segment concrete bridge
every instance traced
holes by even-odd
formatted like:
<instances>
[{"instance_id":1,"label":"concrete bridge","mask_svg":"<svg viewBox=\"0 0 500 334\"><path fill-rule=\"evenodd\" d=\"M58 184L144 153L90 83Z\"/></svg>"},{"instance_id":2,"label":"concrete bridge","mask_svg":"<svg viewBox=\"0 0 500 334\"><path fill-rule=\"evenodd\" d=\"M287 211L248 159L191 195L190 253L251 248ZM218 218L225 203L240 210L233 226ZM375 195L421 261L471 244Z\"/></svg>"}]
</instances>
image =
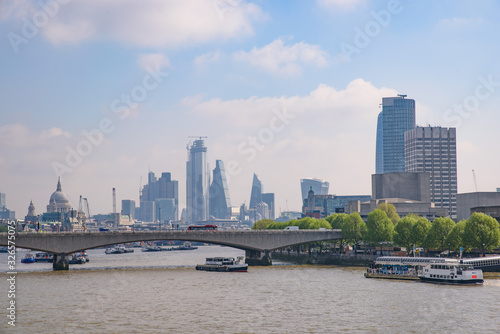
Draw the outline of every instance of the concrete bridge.
<instances>
[{"instance_id":1,"label":"concrete bridge","mask_svg":"<svg viewBox=\"0 0 500 334\"><path fill-rule=\"evenodd\" d=\"M267 230L233 231L180 231L172 231L149 232L112 232L90 233L28 233L20 232L15 235L15 247L54 253L54 259L53 266L54 270L67 270L69 266L66 258L66 254L110 245L141 241L174 240L193 241L223 245L241 249L246 251L246 262L250 265L271 265L270 252L276 249L312 242L341 239L341 230ZM8 233L0 233L0 246L8 246Z\"/></svg>"}]
</instances>

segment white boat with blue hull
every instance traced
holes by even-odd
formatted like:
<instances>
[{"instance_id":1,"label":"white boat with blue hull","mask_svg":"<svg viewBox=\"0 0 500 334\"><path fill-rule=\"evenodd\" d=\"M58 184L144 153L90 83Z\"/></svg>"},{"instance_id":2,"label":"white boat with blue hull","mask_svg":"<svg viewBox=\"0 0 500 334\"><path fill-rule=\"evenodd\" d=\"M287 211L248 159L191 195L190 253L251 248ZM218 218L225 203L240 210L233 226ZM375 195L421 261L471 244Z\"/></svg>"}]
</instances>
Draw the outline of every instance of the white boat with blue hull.
<instances>
[{"instance_id":1,"label":"white boat with blue hull","mask_svg":"<svg viewBox=\"0 0 500 334\"><path fill-rule=\"evenodd\" d=\"M428 282L446 284L483 284L483 274L481 269L475 269L469 265L457 264L452 264L448 263L444 264L432 263L434 264L427 264L423 269L419 277L421 281Z\"/></svg>"}]
</instances>

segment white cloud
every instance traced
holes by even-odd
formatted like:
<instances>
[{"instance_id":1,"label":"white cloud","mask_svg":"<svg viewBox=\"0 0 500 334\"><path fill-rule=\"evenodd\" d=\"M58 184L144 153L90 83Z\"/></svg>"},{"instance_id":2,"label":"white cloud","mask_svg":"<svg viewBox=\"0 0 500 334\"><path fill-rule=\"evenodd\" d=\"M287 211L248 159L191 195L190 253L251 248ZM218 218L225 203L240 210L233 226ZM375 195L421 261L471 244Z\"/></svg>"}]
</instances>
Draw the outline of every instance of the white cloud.
<instances>
[{"instance_id":1,"label":"white cloud","mask_svg":"<svg viewBox=\"0 0 500 334\"><path fill-rule=\"evenodd\" d=\"M366 0L317 0L317 5L323 8L334 9L348 10L352 10L354 9L359 5L365 3Z\"/></svg>"},{"instance_id":2,"label":"white cloud","mask_svg":"<svg viewBox=\"0 0 500 334\"><path fill-rule=\"evenodd\" d=\"M52 44L71 43L76 43L92 39L116 40L123 43L145 47L176 47L188 44L196 44L221 39L233 38L246 35L252 35L254 31L253 23L257 20L265 19L266 15L258 5L244 1L236 1L176 0L172 1L156 0L143 0L139 2L134 0L88 0L84 1L72 1L59 8L56 14L43 29L43 34ZM27 15L39 9L37 1L25 1L20 6L18 1L11 1L3 5L3 17L7 15L12 19L23 14Z\"/></svg>"},{"instance_id":3,"label":"white cloud","mask_svg":"<svg viewBox=\"0 0 500 334\"><path fill-rule=\"evenodd\" d=\"M225 55L219 51L215 51L217 52L210 52L196 57L194 61L194 65L200 67L202 67L210 63L218 61L226 57L225 56Z\"/></svg>"},{"instance_id":4,"label":"white cloud","mask_svg":"<svg viewBox=\"0 0 500 334\"><path fill-rule=\"evenodd\" d=\"M157 71L161 70L161 69L170 67L170 61L168 57L162 53L150 53L148 54L141 54L139 57L138 64L142 69L146 70L149 68L154 70Z\"/></svg>"},{"instance_id":5,"label":"white cloud","mask_svg":"<svg viewBox=\"0 0 500 334\"><path fill-rule=\"evenodd\" d=\"M325 67L328 63L328 53L322 50L320 46L300 42L287 47L282 39L278 39L261 48L254 47L250 52L241 51L237 52L233 55L236 60L246 62L253 66L261 68L274 74L291 76L300 74L302 70L302 65L307 64L311 64L320 67Z\"/></svg>"},{"instance_id":6,"label":"white cloud","mask_svg":"<svg viewBox=\"0 0 500 334\"><path fill-rule=\"evenodd\" d=\"M480 27L484 22L484 20L480 17L463 18L457 17L453 17L455 18L451 18L443 19L438 22L438 26L441 28L448 29L472 29Z\"/></svg>"}]
</instances>

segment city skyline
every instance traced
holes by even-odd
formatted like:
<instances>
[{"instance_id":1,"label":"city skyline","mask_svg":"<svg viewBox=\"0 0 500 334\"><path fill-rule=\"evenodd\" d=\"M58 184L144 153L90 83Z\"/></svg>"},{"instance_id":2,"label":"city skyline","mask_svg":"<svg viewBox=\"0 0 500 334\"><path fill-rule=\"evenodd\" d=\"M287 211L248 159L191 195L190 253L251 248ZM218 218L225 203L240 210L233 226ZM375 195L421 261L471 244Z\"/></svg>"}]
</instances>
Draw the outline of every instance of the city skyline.
<instances>
[{"instance_id":1,"label":"city skyline","mask_svg":"<svg viewBox=\"0 0 500 334\"><path fill-rule=\"evenodd\" d=\"M330 182L330 193L340 195L369 194L375 166L376 125L381 98L406 94L416 101L416 124L457 128L458 193L475 191L472 169L476 172L478 191L494 191L500 184L496 167L500 162L490 138L500 120L496 110L500 102L500 65L496 59L500 46L493 42L499 29L500 4L491 0L473 4L467 1L415 2L336 1L332 0L275 2L222 0L210 1L187 1L175 7L169 2L147 0L140 6L115 2L69 2L60 6L47 22L31 30L27 23L45 13L39 1L9 1L0 4L0 42L2 98L0 104L0 192L6 194L6 206L20 217L26 216L31 199L39 215L44 210L59 175L73 208L77 208L80 195L88 199L91 212L112 212L111 188L116 188L118 203L125 198L139 203L139 189L149 170L170 172L179 183L179 208L186 207L186 144L190 135L206 135L207 161L224 160L232 206L248 203L252 175L256 173L275 194L275 212L301 209L300 179L311 176ZM129 31L130 21L137 30ZM188 22L201 22L196 27Z\"/></svg>"}]
</instances>

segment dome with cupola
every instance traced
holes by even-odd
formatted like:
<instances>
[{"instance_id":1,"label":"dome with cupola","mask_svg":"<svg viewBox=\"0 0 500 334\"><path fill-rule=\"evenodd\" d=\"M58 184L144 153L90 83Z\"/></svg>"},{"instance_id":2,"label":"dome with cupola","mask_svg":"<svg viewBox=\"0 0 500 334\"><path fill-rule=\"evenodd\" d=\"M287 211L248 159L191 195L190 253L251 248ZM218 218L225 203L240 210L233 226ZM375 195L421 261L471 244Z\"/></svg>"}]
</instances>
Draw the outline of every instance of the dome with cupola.
<instances>
[{"instance_id":1,"label":"dome with cupola","mask_svg":"<svg viewBox=\"0 0 500 334\"><path fill-rule=\"evenodd\" d=\"M62 187L61 185L60 178L58 178L58 181L56 190L51 196L49 201L49 205L47 207L47 212L66 212L70 210L71 209L71 205L69 203L69 199L67 195L62 191Z\"/></svg>"}]
</instances>

